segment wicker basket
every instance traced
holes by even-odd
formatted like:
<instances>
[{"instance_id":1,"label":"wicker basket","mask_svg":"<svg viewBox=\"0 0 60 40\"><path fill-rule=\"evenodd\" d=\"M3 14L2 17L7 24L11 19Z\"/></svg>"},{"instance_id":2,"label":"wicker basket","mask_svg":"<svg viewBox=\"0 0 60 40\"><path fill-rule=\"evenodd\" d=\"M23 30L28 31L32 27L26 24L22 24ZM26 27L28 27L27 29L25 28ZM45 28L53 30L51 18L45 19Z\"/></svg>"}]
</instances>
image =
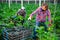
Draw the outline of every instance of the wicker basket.
<instances>
[{"instance_id":1,"label":"wicker basket","mask_svg":"<svg viewBox=\"0 0 60 40\"><path fill-rule=\"evenodd\" d=\"M32 39L33 33L32 35L33 29L29 28L31 29L19 28L14 29L14 28L9 29L7 28L8 29L5 28L2 33L3 40L22 40L23 39L24 40L28 38L29 37L31 37Z\"/></svg>"}]
</instances>

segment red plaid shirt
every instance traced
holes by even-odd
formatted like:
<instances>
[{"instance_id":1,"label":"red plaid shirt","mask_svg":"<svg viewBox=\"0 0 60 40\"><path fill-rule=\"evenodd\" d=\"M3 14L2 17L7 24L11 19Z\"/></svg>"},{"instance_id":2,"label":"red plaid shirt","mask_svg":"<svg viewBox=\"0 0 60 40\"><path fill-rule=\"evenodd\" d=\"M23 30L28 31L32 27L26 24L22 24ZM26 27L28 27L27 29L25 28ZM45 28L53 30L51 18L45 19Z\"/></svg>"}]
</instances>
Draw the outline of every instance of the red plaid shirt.
<instances>
[{"instance_id":1,"label":"red plaid shirt","mask_svg":"<svg viewBox=\"0 0 60 40\"><path fill-rule=\"evenodd\" d=\"M38 9L33 12L30 16L31 18L35 13L36 15L36 21L38 21L42 22L40 21L45 22L46 20L46 16L48 16L48 20L51 21L51 15L50 10L46 10L44 13L42 10L43 9L39 7Z\"/></svg>"}]
</instances>

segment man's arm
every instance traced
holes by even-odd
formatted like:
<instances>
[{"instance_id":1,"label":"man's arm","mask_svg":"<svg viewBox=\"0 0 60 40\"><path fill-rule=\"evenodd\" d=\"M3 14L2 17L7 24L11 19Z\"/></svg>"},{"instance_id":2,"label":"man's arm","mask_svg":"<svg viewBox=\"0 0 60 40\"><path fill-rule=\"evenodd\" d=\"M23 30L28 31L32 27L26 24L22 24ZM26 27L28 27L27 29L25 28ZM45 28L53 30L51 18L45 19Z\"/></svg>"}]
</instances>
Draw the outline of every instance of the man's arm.
<instances>
[{"instance_id":1,"label":"man's arm","mask_svg":"<svg viewBox=\"0 0 60 40\"><path fill-rule=\"evenodd\" d=\"M32 11L32 14L30 14L31 19L33 15L39 12L40 8L39 6L33 13Z\"/></svg>"},{"instance_id":2,"label":"man's arm","mask_svg":"<svg viewBox=\"0 0 60 40\"><path fill-rule=\"evenodd\" d=\"M49 9L48 11L48 20L50 23L51 25L51 13Z\"/></svg>"}]
</instances>

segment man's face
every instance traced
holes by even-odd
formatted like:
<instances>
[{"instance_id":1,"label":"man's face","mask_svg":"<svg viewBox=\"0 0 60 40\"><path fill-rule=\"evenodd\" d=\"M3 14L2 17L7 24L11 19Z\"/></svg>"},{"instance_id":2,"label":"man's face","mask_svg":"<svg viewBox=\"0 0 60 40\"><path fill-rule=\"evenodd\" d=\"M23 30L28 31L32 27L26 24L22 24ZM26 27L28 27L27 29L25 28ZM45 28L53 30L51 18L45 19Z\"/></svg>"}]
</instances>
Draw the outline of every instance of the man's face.
<instances>
[{"instance_id":1,"label":"man's face","mask_svg":"<svg viewBox=\"0 0 60 40\"><path fill-rule=\"evenodd\" d=\"M46 6L42 6L42 8L45 12L46 9Z\"/></svg>"}]
</instances>

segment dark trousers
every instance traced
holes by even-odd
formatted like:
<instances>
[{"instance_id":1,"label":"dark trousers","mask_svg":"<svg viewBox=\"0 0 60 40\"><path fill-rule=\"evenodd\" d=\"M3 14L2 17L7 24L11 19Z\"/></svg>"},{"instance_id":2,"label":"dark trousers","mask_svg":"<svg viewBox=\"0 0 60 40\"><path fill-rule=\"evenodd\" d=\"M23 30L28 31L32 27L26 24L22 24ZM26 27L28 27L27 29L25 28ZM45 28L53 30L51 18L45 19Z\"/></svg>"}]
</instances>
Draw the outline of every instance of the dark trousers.
<instances>
[{"instance_id":1,"label":"dark trousers","mask_svg":"<svg viewBox=\"0 0 60 40\"><path fill-rule=\"evenodd\" d=\"M36 40L36 33L37 35L36 31L38 27L43 26L44 26L46 32L47 30L48 32L47 28L47 24L46 26L45 22L41 22L37 21L36 24L36 26L33 31L34 31L34 40Z\"/></svg>"}]
</instances>

